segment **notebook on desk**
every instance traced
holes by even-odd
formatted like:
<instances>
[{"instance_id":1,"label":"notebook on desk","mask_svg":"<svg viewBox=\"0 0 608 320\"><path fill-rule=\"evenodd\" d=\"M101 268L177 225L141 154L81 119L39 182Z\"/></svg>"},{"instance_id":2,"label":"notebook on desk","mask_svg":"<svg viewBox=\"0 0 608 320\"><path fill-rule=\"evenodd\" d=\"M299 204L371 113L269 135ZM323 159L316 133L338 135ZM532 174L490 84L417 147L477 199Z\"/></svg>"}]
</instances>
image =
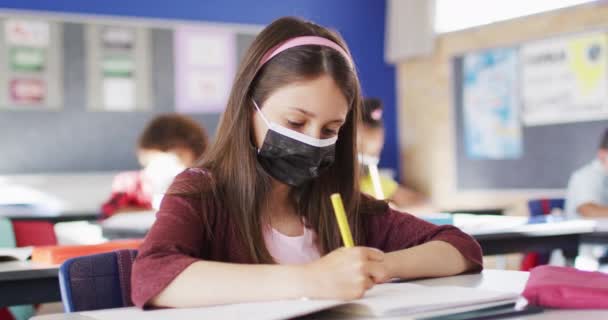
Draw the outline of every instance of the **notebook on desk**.
<instances>
[{"instance_id":1,"label":"notebook on desk","mask_svg":"<svg viewBox=\"0 0 608 320\"><path fill-rule=\"evenodd\" d=\"M29 259L32 255L33 247L29 246L28 247L10 248L0 248L0 262L9 261L25 261Z\"/></svg>"},{"instance_id":2,"label":"notebook on desk","mask_svg":"<svg viewBox=\"0 0 608 320\"><path fill-rule=\"evenodd\" d=\"M392 283L377 286L367 292L364 298L353 301L319 300L290 300L254 303L247 303L200 308L170 309L143 311L136 308L83 312L82 314L93 319L107 320L169 319L238 319L265 320L288 319L330 309L337 312L356 315L381 317L390 316L415 316L426 313L485 304L503 302L514 301L518 298L518 294L496 292L471 288L444 286L428 286L406 283Z\"/></svg>"}]
</instances>

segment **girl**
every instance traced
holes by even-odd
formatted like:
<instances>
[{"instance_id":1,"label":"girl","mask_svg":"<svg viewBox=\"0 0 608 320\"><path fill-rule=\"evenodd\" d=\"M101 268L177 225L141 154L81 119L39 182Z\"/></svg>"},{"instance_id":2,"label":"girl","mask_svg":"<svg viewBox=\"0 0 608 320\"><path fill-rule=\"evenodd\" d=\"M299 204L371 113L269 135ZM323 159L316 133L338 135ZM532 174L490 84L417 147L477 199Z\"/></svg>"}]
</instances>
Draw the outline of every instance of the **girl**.
<instances>
[{"instance_id":1,"label":"girl","mask_svg":"<svg viewBox=\"0 0 608 320\"><path fill-rule=\"evenodd\" d=\"M385 131L382 117L383 111L383 105L382 101L376 98L364 98L362 104L361 121L357 131L357 149L359 153L359 160L362 165L363 170L361 174L360 188L361 192L378 197L374 188L373 180L370 171L370 166L377 166L385 141ZM408 208L412 209L431 210L425 202L424 196L413 190L401 185L394 181L390 175L379 174L380 188L384 197L397 208L402 209Z\"/></svg>"},{"instance_id":2,"label":"girl","mask_svg":"<svg viewBox=\"0 0 608 320\"><path fill-rule=\"evenodd\" d=\"M306 297L321 299L352 299L360 297L375 284L394 278L411 278L444 276L482 270L480 246L469 236L450 226L437 227L409 215L390 210L385 202L373 200L360 194L356 145L356 126L360 110L360 88L353 61L344 42L338 35L312 23L293 18L282 18L272 23L260 33L243 59L214 143L197 168L188 169L177 177L161 205L156 222L147 236L133 267L132 298L137 306L185 307ZM341 248L341 240L329 195L338 192L342 195L357 248Z\"/></svg>"}]
</instances>

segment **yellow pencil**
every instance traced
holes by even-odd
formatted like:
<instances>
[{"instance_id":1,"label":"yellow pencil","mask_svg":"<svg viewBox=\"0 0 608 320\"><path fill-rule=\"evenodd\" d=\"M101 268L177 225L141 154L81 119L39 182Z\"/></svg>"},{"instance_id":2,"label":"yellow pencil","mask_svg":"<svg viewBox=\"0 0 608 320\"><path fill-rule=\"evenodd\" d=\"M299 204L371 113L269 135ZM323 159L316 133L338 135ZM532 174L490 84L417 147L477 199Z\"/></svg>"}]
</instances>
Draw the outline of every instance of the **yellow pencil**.
<instances>
[{"instance_id":1,"label":"yellow pencil","mask_svg":"<svg viewBox=\"0 0 608 320\"><path fill-rule=\"evenodd\" d=\"M336 217L341 235L344 243L345 247L354 247L354 243L351 232L346 215L341 196L337 193L331 195L331 200Z\"/></svg>"}]
</instances>

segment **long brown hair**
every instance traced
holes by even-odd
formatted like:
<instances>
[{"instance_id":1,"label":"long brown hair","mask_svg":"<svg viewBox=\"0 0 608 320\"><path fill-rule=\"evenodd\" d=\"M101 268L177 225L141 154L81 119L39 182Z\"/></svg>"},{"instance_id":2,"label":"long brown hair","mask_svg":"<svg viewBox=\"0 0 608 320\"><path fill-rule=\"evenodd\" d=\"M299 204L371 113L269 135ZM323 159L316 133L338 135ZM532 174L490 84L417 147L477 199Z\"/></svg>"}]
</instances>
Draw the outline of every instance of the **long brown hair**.
<instances>
[{"instance_id":1,"label":"long brown hair","mask_svg":"<svg viewBox=\"0 0 608 320\"><path fill-rule=\"evenodd\" d=\"M252 137L253 109L252 99L261 105L276 90L287 84L314 79L325 74L332 77L348 101L350 109L345 122L339 133L335 149L335 162L317 178L301 187L292 188L290 196L294 203L297 212L317 234L317 245L323 254L342 246L329 195L338 191L342 196L356 244L365 244L364 221L359 212L386 210L386 203L372 201L362 197L359 192L359 172L356 149L356 125L359 118L361 98L359 79L354 68L338 51L323 46L311 45L294 47L282 52L260 67L261 58L275 46L289 39L300 36L320 36L335 42L348 52L346 44L338 34L315 24L296 18L288 17L276 20L268 26L257 36L242 61L231 91L226 109L220 121L216 139L198 166L209 171L213 179L212 193L235 226L244 246L249 251L252 261L259 263L269 263L274 260L265 247L262 232L263 223L262 210L267 204L272 179L258 163ZM362 205L369 208L362 210Z\"/></svg>"}]
</instances>

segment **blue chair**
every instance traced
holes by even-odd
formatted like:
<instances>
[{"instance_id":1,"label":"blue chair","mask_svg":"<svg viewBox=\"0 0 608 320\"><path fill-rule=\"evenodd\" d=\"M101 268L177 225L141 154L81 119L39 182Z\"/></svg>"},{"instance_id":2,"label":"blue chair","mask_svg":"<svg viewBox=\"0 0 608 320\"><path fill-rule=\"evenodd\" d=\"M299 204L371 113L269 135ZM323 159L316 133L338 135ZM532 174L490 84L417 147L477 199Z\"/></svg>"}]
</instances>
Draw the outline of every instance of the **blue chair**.
<instances>
[{"instance_id":1,"label":"blue chair","mask_svg":"<svg viewBox=\"0 0 608 320\"><path fill-rule=\"evenodd\" d=\"M565 199L561 198L555 198L553 199L534 199L529 201L528 204L529 212L531 217L549 215L553 209L559 209L563 210L565 203Z\"/></svg>"},{"instance_id":2,"label":"blue chair","mask_svg":"<svg viewBox=\"0 0 608 320\"><path fill-rule=\"evenodd\" d=\"M59 277L62 300L65 312L76 312L132 306L130 282L132 265L137 253L137 250L119 250L111 252L73 258L64 262L59 269Z\"/></svg>"},{"instance_id":3,"label":"blue chair","mask_svg":"<svg viewBox=\"0 0 608 320\"><path fill-rule=\"evenodd\" d=\"M543 223L547 222L546 215L547 217L551 213L553 209L564 209L565 199L561 198L555 198L553 199L537 199L529 200L528 205L530 218L529 223ZM550 252L530 252L525 255L521 265L520 270L524 271L528 271L537 266L548 264L550 257Z\"/></svg>"}]
</instances>

